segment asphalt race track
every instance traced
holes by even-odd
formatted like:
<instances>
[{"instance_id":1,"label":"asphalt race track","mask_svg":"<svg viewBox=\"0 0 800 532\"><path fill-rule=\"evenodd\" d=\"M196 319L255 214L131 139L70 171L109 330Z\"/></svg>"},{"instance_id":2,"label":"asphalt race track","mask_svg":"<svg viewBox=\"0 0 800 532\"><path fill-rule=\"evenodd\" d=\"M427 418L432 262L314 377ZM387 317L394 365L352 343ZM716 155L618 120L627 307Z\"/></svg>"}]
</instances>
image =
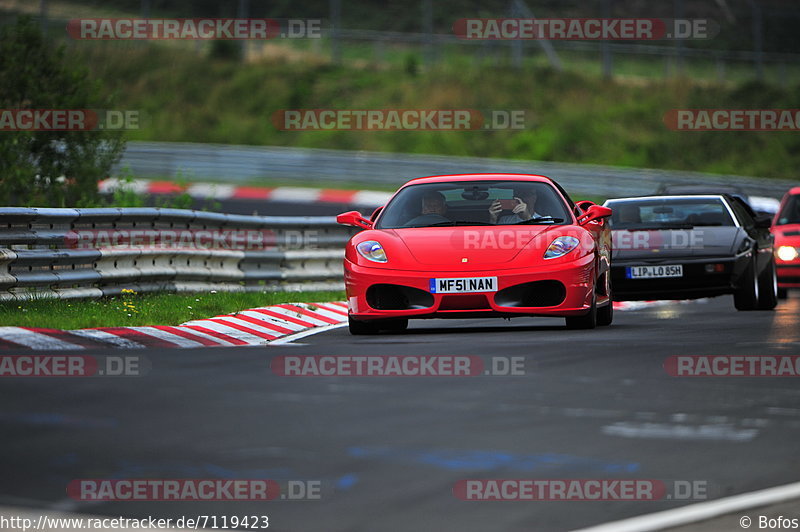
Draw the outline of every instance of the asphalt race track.
<instances>
[{"instance_id":1,"label":"asphalt race track","mask_svg":"<svg viewBox=\"0 0 800 532\"><path fill-rule=\"evenodd\" d=\"M414 321L408 333L352 338L343 327L298 340L295 344L257 348L150 350L143 354L153 366L147 375L139 377L5 379L1 391L0 504L116 516L269 515L271 530L316 531L506 531L567 530L678 506L687 501L484 502L458 500L451 491L457 480L475 478L625 478L706 481L710 499L796 481L800 458L800 389L795 378L690 378L669 376L661 365L670 355L796 355L800 349L800 299L796 295L772 312L735 312L730 297L617 313L612 327L570 332L556 319ZM321 486L320 500L251 502L81 502L66 497L65 486L78 478L199 478L317 480ZM524 356L525 376L428 377L278 377L268 364L276 355L448 354Z\"/></svg>"}]
</instances>

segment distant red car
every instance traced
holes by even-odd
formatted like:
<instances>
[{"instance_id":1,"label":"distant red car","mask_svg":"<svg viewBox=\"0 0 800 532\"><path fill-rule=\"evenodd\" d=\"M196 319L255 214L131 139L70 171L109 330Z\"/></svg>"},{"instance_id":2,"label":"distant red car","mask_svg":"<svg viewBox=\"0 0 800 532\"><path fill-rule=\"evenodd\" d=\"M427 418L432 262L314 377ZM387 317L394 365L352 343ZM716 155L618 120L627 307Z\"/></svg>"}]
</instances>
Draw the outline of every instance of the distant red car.
<instances>
[{"instance_id":1,"label":"distant red car","mask_svg":"<svg viewBox=\"0 0 800 532\"><path fill-rule=\"evenodd\" d=\"M778 294L780 298L786 298L788 288L800 288L800 187L794 187L787 192L782 199L780 207L774 219L771 230L775 238L774 248L776 260L778 284Z\"/></svg>"},{"instance_id":2,"label":"distant red car","mask_svg":"<svg viewBox=\"0 0 800 532\"><path fill-rule=\"evenodd\" d=\"M417 178L403 185L385 206L375 211L369 221L354 211L338 215L337 222L365 229L353 236L346 246L344 265L350 332L357 335L406 329L409 318L446 318L544 316L564 317L569 328L591 328L612 323L613 314L610 278L611 234L606 221L612 210L585 200L575 205L563 189L548 177L522 174L470 174Z\"/></svg>"}]
</instances>

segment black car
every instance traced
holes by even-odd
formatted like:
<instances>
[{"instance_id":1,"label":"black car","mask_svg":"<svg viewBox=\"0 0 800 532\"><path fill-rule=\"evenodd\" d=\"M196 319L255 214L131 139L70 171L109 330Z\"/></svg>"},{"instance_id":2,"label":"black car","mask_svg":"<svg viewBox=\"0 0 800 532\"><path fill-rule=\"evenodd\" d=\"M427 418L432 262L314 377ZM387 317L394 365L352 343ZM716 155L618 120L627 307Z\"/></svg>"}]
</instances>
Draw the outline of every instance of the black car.
<instances>
[{"instance_id":1,"label":"black car","mask_svg":"<svg viewBox=\"0 0 800 532\"><path fill-rule=\"evenodd\" d=\"M636 300L697 298L733 294L736 308L740 310L773 309L777 303L777 280L769 218L757 216L747 203L739 197L725 194L708 195L648 196L608 200L604 205L614 210L610 222L613 240L611 271L616 300Z\"/></svg>"},{"instance_id":2,"label":"black car","mask_svg":"<svg viewBox=\"0 0 800 532\"><path fill-rule=\"evenodd\" d=\"M757 215L763 215L774 216L777 211L779 203L776 199L766 197L749 195L744 189L737 185L729 184L664 184L662 183L656 191L656 195L689 195L726 194L731 196L738 197L748 204Z\"/></svg>"}]
</instances>

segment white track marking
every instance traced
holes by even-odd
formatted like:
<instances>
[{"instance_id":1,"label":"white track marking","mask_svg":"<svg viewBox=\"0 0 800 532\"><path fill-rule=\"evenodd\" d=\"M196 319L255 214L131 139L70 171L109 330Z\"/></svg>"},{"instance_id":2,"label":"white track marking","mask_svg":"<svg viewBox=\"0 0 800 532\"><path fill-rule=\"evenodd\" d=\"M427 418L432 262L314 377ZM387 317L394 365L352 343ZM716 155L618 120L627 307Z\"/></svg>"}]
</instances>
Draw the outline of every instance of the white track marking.
<instances>
[{"instance_id":1,"label":"white track marking","mask_svg":"<svg viewBox=\"0 0 800 532\"><path fill-rule=\"evenodd\" d=\"M200 320L199 322L192 323L192 325L198 325L222 334L228 336L247 342L252 345L262 345L268 340L259 336L249 333L219 322L213 322L209 320Z\"/></svg>"},{"instance_id":2,"label":"white track marking","mask_svg":"<svg viewBox=\"0 0 800 532\"><path fill-rule=\"evenodd\" d=\"M180 347L187 348L203 347L205 346L201 343L170 332L151 327L148 327L136 327L135 330L147 335L175 344Z\"/></svg>"},{"instance_id":3,"label":"white track marking","mask_svg":"<svg viewBox=\"0 0 800 532\"><path fill-rule=\"evenodd\" d=\"M326 321L306 315L290 309L274 307L270 307L269 310L276 313L300 320L306 322L310 323L315 326L320 326L326 325L330 324Z\"/></svg>"},{"instance_id":4,"label":"white track marking","mask_svg":"<svg viewBox=\"0 0 800 532\"><path fill-rule=\"evenodd\" d=\"M237 319L234 317L219 317L215 319L225 322L243 326L265 335L274 336L282 336L283 334L265 325L254 324L250 322L242 320Z\"/></svg>"},{"instance_id":5,"label":"white track marking","mask_svg":"<svg viewBox=\"0 0 800 532\"><path fill-rule=\"evenodd\" d=\"M223 347L240 345L229 340L210 335L204 332L188 327L182 327L187 333L208 339L210 341L214 342Z\"/></svg>"},{"instance_id":6,"label":"white track marking","mask_svg":"<svg viewBox=\"0 0 800 532\"><path fill-rule=\"evenodd\" d=\"M329 304L318 304L317 306L322 309L332 312L337 315L346 317L348 313L347 309L337 305Z\"/></svg>"},{"instance_id":7,"label":"white track marking","mask_svg":"<svg viewBox=\"0 0 800 532\"><path fill-rule=\"evenodd\" d=\"M360 205L372 206L376 206L384 205L391 197L393 193L363 190L365 191L358 191L355 195L352 203Z\"/></svg>"},{"instance_id":8,"label":"white track marking","mask_svg":"<svg viewBox=\"0 0 800 532\"><path fill-rule=\"evenodd\" d=\"M127 338L106 331L93 329L81 329L77 330L72 330L68 332L71 334L107 344L111 344L119 348L145 348L145 346Z\"/></svg>"},{"instance_id":9,"label":"white track marking","mask_svg":"<svg viewBox=\"0 0 800 532\"><path fill-rule=\"evenodd\" d=\"M34 349L71 350L81 350L86 348L81 345L68 342L55 337L32 331L18 327L0 327L0 337L6 340Z\"/></svg>"},{"instance_id":10,"label":"white track marking","mask_svg":"<svg viewBox=\"0 0 800 532\"><path fill-rule=\"evenodd\" d=\"M321 307L317 305L300 303L294 305L305 309L305 310L309 312L318 314L327 318L339 321L347 318L341 314L341 313L326 309ZM313 306L315 308L313 310L309 307Z\"/></svg>"},{"instance_id":11,"label":"white track marking","mask_svg":"<svg viewBox=\"0 0 800 532\"><path fill-rule=\"evenodd\" d=\"M687 425L664 423L647 423L619 422L611 425L606 425L601 429L605 435L632 438L664 439L707 441L711 440L730 441L750 441L758 435L759 430L751 428L738 428L728 425L707 424L701 425Z\"/></svg>"},{"instance_id":12,"label":"white track marking","mask_svg":"<svg viewBox=\"0 0 800 532\"><path fill-rule=\"evenodd\" d=\"M296 187L277 187L271 193L269 199L271 201L286 201L309 202L316 202L321 194L321 189L315 189Z\"/></svg>"},{"instance_id":13,"label":"white track marking","mask_svg":"<svg viewBox=\"0 0 800 532\"><path fill-rule=\"evenodd\" d=\"M200 198L229 199L234 195L237 187L233 185L202 183L190 185L187 189L187 192L190 196Z\"/></svg>"},{"instance_id":14,"label":"white track marking","mask_svg":"<svg viewBox=\"0 0 800 532\"><path fill-rule=\"evenodd\" d=\"M247 310L238 313L240 314L254 318L265 322L265 324L270 324L292 330L293 331L300 331L305 329L304 326L285 320L257 312L258 311Z\"/></svg>"},{"instance_id":15,"label":"white track marking","mask_svg":"<svg viewBox=\"0 0 800 532\"><path fill-rule=\"evenodd\" d=\"M310 329L294 334L283 337L269 342L269 345L280 345L287 344L295 340L316 334L329 331L330 330L347 326L347 322L341 322L343 323L331 324Z\"/></svg>"},{"instance_id":16,"label":"white track marking","mask_svg":"<svg viewBox=\"0 0 800 532\"><path fill-rule=\"evenodd\" d=\"M606 523L591 527L578 530L574 532L647 532L667 529L702 521L729 514L736 513L753 508L775 504L794 499L800 498L800 482L794 483L715 500L698 503L678 508Z\"/></svg>"}]
</instances>

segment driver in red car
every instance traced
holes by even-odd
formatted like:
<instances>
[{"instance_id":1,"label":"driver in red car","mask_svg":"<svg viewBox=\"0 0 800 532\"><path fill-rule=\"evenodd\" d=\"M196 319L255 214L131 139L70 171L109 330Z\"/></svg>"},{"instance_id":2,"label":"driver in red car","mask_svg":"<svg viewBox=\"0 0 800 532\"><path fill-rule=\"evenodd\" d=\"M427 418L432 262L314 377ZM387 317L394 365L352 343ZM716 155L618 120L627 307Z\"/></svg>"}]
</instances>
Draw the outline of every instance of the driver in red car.
<instances>
[{"instance_id":1,"label":"driver in red car","mask_svg":"<svg viewBox=\"0 0 800 532\"><path fill-rule=\"evenodd\" d=\"M500 216L501 211L506 210L500 199L496 199L490 206L489 210L490 222L496 224L513 224L528 220L534 217L540 216L535 210L535 206L537 199L537 192L532 189L514 190L514 197L512 201L516 203L511 210L511 214Z\"/></svg>"},{"instance_id":2,"label":"driver in red car","mask_svg":"<svg viewBox=\"0 0 800 532\"><path fill-rule=\"evenodd\" d=\"M444 195L436 191L429 191L423 195L421 203L421 213L406 224L408 226L421 226L438 223L447 222L451 221L445 215L447 210L446 201Z\"/></svg>"}]
</instances>

